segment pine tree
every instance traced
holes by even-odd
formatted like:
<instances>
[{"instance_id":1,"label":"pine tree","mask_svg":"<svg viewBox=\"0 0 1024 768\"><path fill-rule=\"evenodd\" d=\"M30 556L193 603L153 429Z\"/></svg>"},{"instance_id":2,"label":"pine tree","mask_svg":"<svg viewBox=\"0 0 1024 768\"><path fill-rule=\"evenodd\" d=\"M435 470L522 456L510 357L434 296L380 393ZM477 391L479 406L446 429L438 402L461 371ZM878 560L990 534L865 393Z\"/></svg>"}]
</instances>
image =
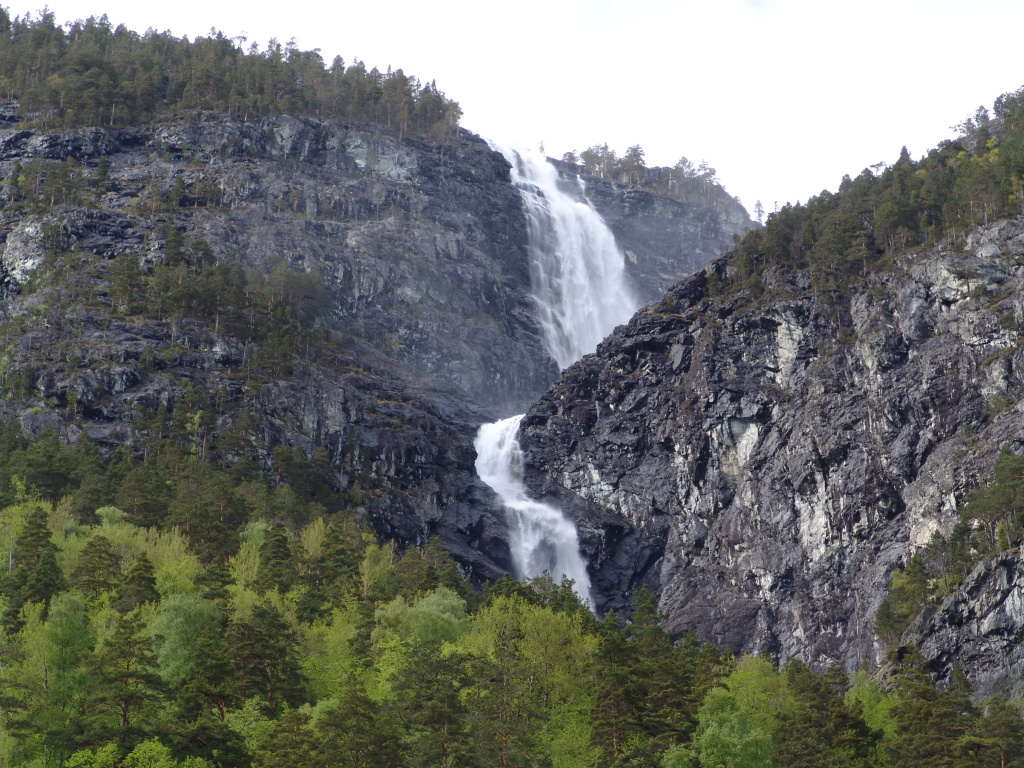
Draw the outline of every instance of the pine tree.
<instances>
[{"instance_id":1,"label":"pine tree","mask_svg":"<svg viewBox=\"0 0 1024 768\"><path fill-rule=\"evenodd\" d=\"M823 676L816 675L801 662L794 659L785 668L786 687L792 698L792 704L779 713L779 726L775 734L772 753L774 764L801 768L861 767L874 752L880 734L871 731L859 714L850 711L842 698L846 684L846 677L836 666Z\"/></svg>"},{"instance_id":2,"label":"pine tree","mask_svg":"<svg viewBox=\"0 0 1024 768\"><path fill-rule=\"evenodd\" d=\"M396 681L395 689L404 692L397 703L407 737L409 763L418 766L435 766L445 768L474 764L475 747L467 727L468 714L466 706L459 694L461 689L468 685L469 679L457 659L440 655L440 649L417 645L410 649L411 658Z\"/></svg>"},{"instance_id":3,"label":"pine tree","mask_svg":"<svg viewBox=\"0 0 1024 768\"><path fill-rule=\"evenodd\" d=\"M417 598L437 587L437 574L433 567L425 560L420 552L415 547L410 546L403 555L395 567L395 575L397 582L398 593L411 599Z\"/></svg>"},{"instance_id":4,"label":"pine tree","mask_svg":"<svg viewBox=\"0 0 1024 768\"><path fill-rule=\"evenodd\" d=\"M57 546L52 542L45 509L40 504L27 516L22 530L15 542L11 558L13 570L5 585L5 593L8 598L8 604L0 622L7 634L14 634L24 625L20 615L22 607L31 601L44 604L44 614L51 598L64 588L64 578L56 560Z\"/></svg>"},{"instance_id":5,"label":"pine tree","mask_svg":"<svg viewBox=\"0 0 1024 768\"><path fill-rule=\"evenodd\" d=\"M118 559L109 540L98 533L89 540L83 550L78 564L72 576L72 586L82 590L88 594L96 596L117 586L120 580L120 571Z\"/></svg>"},{"instance_id":6,"label":"pine tree","mask_svg":"<svg viewBox=\"0 0 1024 768\"><path fill-rule=\"evenodd\" d=\"M957 761L957 742L970 731L974 714L969 686L959 669L955 667L953 680L945 691L938 691L927 674L919 651L914 648L901 648L893 654L896 701L892 710L897 726L897 735L891 746L893 756L901 768L939 768L955 766Z\"/></svg>"},{"instance_id":7,"label":"pine tree","mask_svg":"<svg viewBox=\"0 0 1024 768\"><path fill-rule=\"evenodd\" d=\"M256 583L258 591L262 593L275 588L282 593L287 592L295 582L296 576L295 564L291 552L287 530L282 525L276 525L269 530L259 550L259 567Z\"/></svg>"},{"instance_id":8,"label":"pine tree","mask_svg":"<svg viewBox=\"0 0 1024 768\"><path fill-rule=\"evenodd\" d=\"M314 765L334 765L318 760L319 747L313 730L309 725L309 715L301 710L290 710L283 713L274 726L273 730L265 737L255 758L252 763L253 768L307 768Z\"/></svg>"},{"instance_id":9,"label":"pine tree","mask_svg":"<svg viewBox=\"0 0 1024 768\"><path fill-rule=\"evenodd\" d=\"M199 575L196 581L196 586L201 589L204 597L209 600L222 603L228 598L227 586L232 583L231 572L225 560L216 560Z\"/></svg>"},{"instance_id":10,"label":"pine tree","mask_svg":"<svg viewBox=\"0 0 1024 768\"><path fill-rule=\"evenodd\" d=\"M129 470L118 490L116 498L117 506L128 513L131 522L140 527L152 527L162 525L166 518L168 505L167 484L152 464L145 463Z\"/></svg>"},{"instance_id":11,"label":"pine tree","mask_svg":"<svg viewBox=\"0 0 1024 768\"><path fill-rule=\"evenodd\" d=\"M152 640L146 635L140 617L135 613L129 613L120 620L112 636L99 651L90 654L86 662L90 695L86 703L86 713L92 716L91 729L95 739L116 738L123 746L133 743L146 732L146 724L155 714L154 710L162 695L162 682L156 671Z\"/></svg>"},{"instance_id":12,"label":"pine tree","mask_svg":"<svg viewBox=\"0 0 1024 768\"><path fill-rule=\"evenodd\" d=\"M127 613L146 603L159 601L160 596L157 591L154 570L151 562L145 553L141 553L129 569L118 591L114 606L123 613Z\"/></svg>"},{"instance_id":13,"label":"pine tree","mask_svg":"<svg viewBox=\"0 0 1024 768\"><path fill-rule=\"evenodd\" d=\"M472 591L472 587L468 580L464 577L451 553L444 549L440 537L432 535L428 540L422 552L424 561L433 568L438 585L451 589L464 598L468 597Z\"/></svg>"},{"instance_id":14,"label":"pine tree","mask_svg":"<svg viewBox=\"0 0 1024 768\"><path fill-rule=\"evenodd\" d=\"M632 649L614 611L609 611L600 624L599 633L601 640L599 651L599 662L602 672L598 680L597 698L594 710L594 740L613 759L618 758L639 725L635 703L635 684L632 678Z\"/></svg>"},{"instance_id":15,"label":"pine tree","mask_svg":"<svg viewBox=\"0 0 1024 768\"><path fill-rule=\"evenodd\" d=\"M984 713L970 733L962 737L957 745L957 751L960 756L961 764L997 766L999 768L1017 768L1024 765L1024 722L1021 718L1021 707L1012 703L1003 695L996 695L987 702Z\"/></svg>"},{"instance_id":16,"label":"pine tree","mask_svg":"<svg viewBox=\"0 0 1024 768\"><path fill-rule=\"evenodd\" d=\"M221 724L226 721L227 710L237 699L237 685L234 666L228 655L228 647L221 631L206 631L195 644L189 659L189 673L175 695L183 712L190 720L198 720L204 713L211 712Z\"/></svg>"},{"instance_id":17,"label":"pine tree","mask_svg":"<svg viewBox=\"0 0 1024 768\"><path fill-rule=\"evenodd\" d=\"M201 461L188 461L178 481L175 494L168 507L168 524L179 527L189 539L193 550L205 565L217 559L226 559L235 553L238 547L238 530L245 517L245 512L226 474L218 471Z\"/></svg>"},{"instance_id":18,"label":"pine tree","mask_svg":"<svg viewBox=\"0 0 1024 768\"><path fill-rule=\"evenodd\" d=\"M354 595L360 566L365 546L358 525L353 517L341 513L327 523L322 547L315 557L303 556L302 561L302 582L306 589L303 595L303 619L311 619L321 613L327 605L338 605L344 597Z\"/></svg>"},{"instance_id":19,"label":"pine tree","mask_svg":"<svg viewBox=\"0 0 1024 768\"><path fill-rule=\"evenodd\" d=\"M240 697L243 702L251 696L261 696L272 711L284 703L295 705L302 701L304 683L298 663L298 637L274 607L267 605L256 605L249 620L231 619L227 631L228 655L234 662Z\"/></svg>"},{"instance_id":20,"label":"pine tree","mask_svg":"<svg viewBox=\"0 0 1024 768\"><path fill-rule=\"evenodd\" d=\"M523 622L524 607L529 604L514 596L496 598L474 617L475 630L486 644L487 652L474 654L467 667L474 684L467 702L473 732L483 763L504 766L522 766L528 763L531 718L535 715L525 660L521 652L525 633Z\"/></svg>"},{"instance_id":21,"label":"pine tree","mask_svg":"<svg viewBox=\"0 0 1024 768\"><path fill-rule=\"evenodd\" d=\"M391 768L401 765L402 749L392 721L375 702L357 687L353 687L340 696L337 705L326 712L317 723L318 746L317 753L323 764L352 766L352 768Z\"/></svg>"}]
</instances>

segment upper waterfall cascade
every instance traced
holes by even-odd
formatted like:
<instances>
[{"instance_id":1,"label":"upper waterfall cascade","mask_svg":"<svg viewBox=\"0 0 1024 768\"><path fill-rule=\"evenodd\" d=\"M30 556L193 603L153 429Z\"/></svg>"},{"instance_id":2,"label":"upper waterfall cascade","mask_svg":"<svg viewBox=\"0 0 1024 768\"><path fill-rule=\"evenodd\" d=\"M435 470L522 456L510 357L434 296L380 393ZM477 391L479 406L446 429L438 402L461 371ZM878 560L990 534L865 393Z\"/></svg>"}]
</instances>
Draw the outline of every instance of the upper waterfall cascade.
<instances>
[{"instance_id":1,"label":"upper waterfall cascade","mask_svg":"<svg viewBox=\"0 0 1024 768\"><path fill-rule=\"evenodd\" d=\"M586 199L581 180L563 180L554 166L538 154L498 147L512 166L512 179L522 194L528 224L531 288L548 351L562 370L592 351L613 328L629 319L639 306L625 278L624 259L609 228ZM576 528L556 507L529 499L523 483L522 453L517 438L520 415L481 427L475 442L477 475L496 492L508 511L513 562L519 577L530 578L546 572L557 582L564 576L574 580L577 594L592 606L589 577L580 551Z\"/></svg>"},{"instance_id":2,"label":"upper waterfall cascade","mask_svg":"<svg viewBox=\"0 0 1024 768\"><path fill-rule=\"evenodd\" d=\"M628 320L638 308L638 303L626 281L624 259L612 232L586 198L582 180L564 180L553 165L540 155L502 149L512 166L512 180L521 192L527 216L529 243L531 288L548 350L562 370L594 350L612 329Z\"/></svg>"}]
</instances>

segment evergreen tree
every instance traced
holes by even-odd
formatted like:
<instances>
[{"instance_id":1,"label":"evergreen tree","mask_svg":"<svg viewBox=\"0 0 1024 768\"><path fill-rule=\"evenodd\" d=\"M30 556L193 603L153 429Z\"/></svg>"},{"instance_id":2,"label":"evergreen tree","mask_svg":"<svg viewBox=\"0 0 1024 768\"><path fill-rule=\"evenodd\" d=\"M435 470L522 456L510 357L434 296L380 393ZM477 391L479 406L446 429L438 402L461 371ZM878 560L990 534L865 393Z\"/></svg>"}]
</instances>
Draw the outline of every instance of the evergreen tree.
<instances>
[{"instance_id":1,"label":"evergreen tree","mask_svg":"<svg viewBox=\"0 0 1024 768\"><path fill-rule=\"evenodd\" d=\"M521 651L525 631L521 618L526 603L515 597L498 597L476 615L474 622L475 652L468 661L468 670L474 683L467 701L471 717L471 726L483 763L504 766L526 766L529 761L529 724L534 713Z\"/></svg>"},{"instance_id":2,"label":"evergreen tree","mask_svg":"<svg viewBox=\"0 0 1024 768\"><path fill-rule=\"evenodd\" d=\"M203 632L190 649L189 660L189 672L178 689L176 696L183 713L191 720L198 720L204 713L211 712L221 724L226 721L227 710L237 699L237 685L234 666L228 655L228 647L220 629L208 629Z\"/></svg>"},{"instance_id":3,"label":"evergreen tree","mask_svg":"<svg viewBox=\"0 0 1024 768\"><path fill-rule=\"evenodd\" d=\"M441 657L440 648L418 644L410 649L410 658L395 684L395 689L404 692L398 702L406 736L408 766L436 766L440 768L452 768L456 766L472 766L475 762L475 747L467 727L468 717L467 709L459 694L469 681L464 669L455 660Z\"/></svg>"},{"instance_id":4,"label":"evergreen tree","mask_svg":"<svg viewBox=\"0 0 1024 768\"><path fill-rule=\"evenodd\" d=\"M231 619L227 631L228 655L234 662L240 697L243 702L251 696L261 696L272 712L285 703L295 705L301 702L304 685L298 660L298 638L277 610L270 605L256 605L249 620Z\"/></svg>"},{"instance_id":5,"label":"evergreen tree","mask_svg":"<svg viewBox=\"0 0 1024 768\"><path fill-rule=\"evenodd\" d=\"M295 565L290 548L287 530L282 525L277 525L270 528L260 548L259 555L259 567L256 584L259 591L264 592L275 588L283 594L290 589L296 578Z\"/></svg>"},{"instance_id":6,"label":"evergreen tree","mask_svg":"<svg viewBox=\"0 0 1024 768\"><path fill-rule=\"evenodd\" d=\"M195 584L201 589L204 597L209 600L223 603L228 597L227 587L232 582L230 569L224 560L215 560L200 575Z\"/></svg>"},{"instance_id":7,"label":"evergreen tree","mask_svg":"<svg viewBox=\"0 0 1024 768\"><path fill-rule=\"evenodd\" d=\"M147 603L159 601L160 597L157 591L154 570L151 562L145 553L141 553L126 574L118 590L114 606L123 613L127 613Z\"/></svg>"},{"instance_id":8,"label":"evergreen tree","mask_svg":"<svg viewBox=\"0 0 1024 768\"><path fill-rule=\"evenodd\" d=\"M774 764L801 768L838 768L842 766L863 766L875 750L880 734L872 732L859 714L850 711L842 698L846 687L845 675L835 666L823 676L813 673L801 662L795 660L787 664L784 672L788 691L792 698L791 706L780 713L779 726L774 736L772 753Z\"/></svg>"},{"instance_id":9,"label":"evergreen tree","mask_svg":"<svg viewBox=\"0 0 1024 768\"><path fill-rule=\"evenodd\" d=\"M105 536L97 534L88 541L81 554L79 562L72 576L72 585L92 596L96 596L117 586L120 580L120 569L118 559L109 540Z\"/></svg>"},{"instance_id":10,"label":"evergreen tree","mask_svg":"<svg viewBox=\"0 0 1024 768\"><path fill-rule=\"evenodd\" d=\"M114 632L101 649L89 655L86 661L89 694L85 710L91 717L90 729L94 739L117 739L123 745L130 745L147 732L146 728L156 715L155 709L162 696L163 685L156 671L152 639L147 636L138 613L130 613L120 619Z\"/></svg>"},{"instance_id":11,"label":"evergreen tree","mask_svg":"<svg viewBox=\"0 0 1024 768\"><path fill-rule=\"evenodd\" d=\"M1003 695L996 695L986 703L984 713L970 733L961 737L957 746L957 751L960 756L960 765L991 765L1000 768L1018 768L1024 765L1024 724L1022 720L1020 706L1012 703Z\"/></svg>"},{"instance_id":12,"label":"evergreen tree","mask_svg":"<svg viewBox=\"0 0 1024 768\"><path fill-rule=\"evenodd\" d=\"M677 652L660 623L663 617L657 613L655 597L646 586L636 592L628 640L632 646L631 657L636 660L631 675L634 682L639 709L636 716L647 736L665 746L683 741L692 730L696 704L691 697L694 673L693 660L682 646Z\"/></svg>"},{"instance_id":13,"label":"evergreen tree","mask_svg":"<svg viewBox=\"0 0 1024 768\"><path fill-rule=\"evenodd\" d=\"M166 518L168 506L167 484L155 467L148 463L144 463L129 470L118 490L116 497L117 506L128 514L131 522L141 527L152 527L162 525Z\"/></svg>"},{"instance_id":14,"label":"evergreen tree","mask_svg":"<svg viewBox=\"0 0 1024 768\"><path fill-rule=\"evenodd\" d=\"M290 710L283 713L263 742L252 764L254 768L307 768L314 765L329 765L318 759L319 746L312 728L309 725L310 716L301 710Z\"/></svg>"},{"instance_id":15,"label":"evergreen tree","mask_svg":"<svg viewBox=\"0 0 1024 768\"><path fill-rule=\"evenodd\" d=\"M635 705L635 683L632 678L632 648L628 645L625 632L614 611L609 611L600 624L599 664L602 670L598 683L597 697L593 714L595 742L599 745L613 758L618 758L639 725Z\"/></svg>"},{"instance_id":16,"label":"evergreen tree","mask_svg":"<svg viewBox=\"0 0 1024 768\"><path fill-rule=\"evenodd\" d=\"M955 670L954 679L945 691L938 691L927 674L919 650L912 648L900 648L893 655L896 702L891 710L897 725L897 735L891 745L891 751L896 762L902 768L957 766L957 744L971 729L974 711L970 696L969 686L959 670Z\"/></svg>"},{"instance_id":17,"label":"evergreen tree","mask_svg":"<svg viewBox=\"0 0 1024 768\"><path fill-rule=\"evenodd\" d=\"M336 705L323 714L317 724L317 753L323 764L350 766L356 768L395 768L401 764L402 748L392 720L379 706L356 686L351 688L340 696Z\"/></svg>"},{"instance_id":18,"label":"evergreen tree","mask_svg":"<svg viewBox=\"0 0 1024 768\"><path fill-rule=\"evenodd\" d=\"M469 596L472 590L470 582L464 577L451 553L443 547L440 537L432 535L428 540L422 552L423 559L433 570L436 577L437 585L451 589L465 598Z\"/></svg>"},{"instance_id":19,"label":"evergreen tree","mask_svg":"<svg viewBox=\"0 0 1024 768\"><path fill-rule=\"evenodd\" d=\"M202 461L189 461L178 479L175 495L168 506L168 525L179 527L188 538L194 551L203 563L210 563L217 559L225 559L236 552L238 545L238 530L245 519L245 511L236 495L226 474L215 470Z\"/></svg>"},{"instance_id":20,"label":"evergreen tree","mask_svg":"<svg viewBox=\"0 0 1024 768\"><path fill-rule=\"evenodd\" d=\"M64 588L64 579L56 560L57 546L53 544L47 522L47 513L41 505L36 505L25 520L24 526L14 545L10 560L13 567L10 577L6 581L4 592L8 598L8 603L0 622L8 635L17 632L24 624L19 612L26 603L37 602L48 607L50 599Z\"/></svg>"}]
</instances>

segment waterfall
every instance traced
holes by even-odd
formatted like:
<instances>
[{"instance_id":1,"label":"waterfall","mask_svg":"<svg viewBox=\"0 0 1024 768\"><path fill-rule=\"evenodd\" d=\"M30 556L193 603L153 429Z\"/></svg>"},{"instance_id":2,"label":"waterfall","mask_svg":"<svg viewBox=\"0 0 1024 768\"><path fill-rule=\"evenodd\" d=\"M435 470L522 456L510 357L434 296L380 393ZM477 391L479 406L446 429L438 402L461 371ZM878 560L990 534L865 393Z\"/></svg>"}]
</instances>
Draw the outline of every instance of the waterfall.
<instances>
[{"instance_id":1,"label":"waterfall","mask_svg":"<svg viewBox=\"0 0 1024 768\"><path fill-rule=\"evenodd\" d=\"M522 483L522 455L517 438L520 415L482 426L475 443L478 453L476 466L479 477L497 493L508 511L513 561L521 576L529 577L548 572L557 583L564 574L575 581L575 590L585 602L590 603L590 584L585 563L580 555L577 532L573 524L556 507L529 499Z\"/></svg>"},{"instance_id":2,"label":"waterfall","mask_svg":"<svg viewBox=\"0 0 1024 768\"><path fill-rule=\"evenodd\" d=\"M615 326L626 322L639 306L626 282L624 260L611 231L585 197L582 182L561 180L556 168L543 157L532 153L523 153L502 149L512 166L512 180L520 190L527 214L531 286L548 351L562 370L594 350Z\"/></svg>"},{"instance_id":3,"label":"waterfall","mask_svg":"<svg viewBox=\"0 0 1024 768\"><path fill-rule=\"evenodd\" d=\"M562 180L555 167L540 155L498 147L512 166L512 179L522 195L528 224L531 288L547 349L562 370L596 348L597 344L617 325L626 322L637 309L637 301L626 284L623 257L610 230L586 199L581 181ZM482 426L474 443L478 456L476 463L477 475L497 493L508 513L513 562L519 578L530 578L546 572L558 583L564 575L574 580L577 594L591 606L589 575L579 549L577 529L556 507L529 499L524 487L521 450L517 438L521 415Z\"/></svg>"}]
</instances>

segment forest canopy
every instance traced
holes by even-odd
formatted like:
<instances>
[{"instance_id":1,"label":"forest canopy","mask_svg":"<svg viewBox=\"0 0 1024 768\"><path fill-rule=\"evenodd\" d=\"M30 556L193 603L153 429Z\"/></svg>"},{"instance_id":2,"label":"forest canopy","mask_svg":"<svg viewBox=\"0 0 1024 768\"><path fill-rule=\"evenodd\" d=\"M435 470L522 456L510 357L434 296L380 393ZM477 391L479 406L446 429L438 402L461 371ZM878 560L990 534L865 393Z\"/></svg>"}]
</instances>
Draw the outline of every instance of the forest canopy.
<instances>
[{"instance_id":1,"label":"forest canopy","mask_svg":"<svg viewBox=\"0 0 1024 768\"><path fill-rule=\"evenodd\" d=\"M890 268L893 255L908 249L942 243L950 245L974 227L1024 213L1024 88L998 97L991 112L984 106L957 127L958 137L943 142L916 161L904 147L895 163L872 166L853 178L845 175L836 194L826 190L802 204L785 206L770 215L765 227L749 231L738 244L730 265L730 275L759 295L761 275L770 268L809 270L815 290L840 300L848 283Z\"/></svg>"},{"instance_id":2,"label":"forest canopy","mask_svg":"<svg viewBox=\"0 0 1024 768\"><path fill-rule=\"evenodd\" d=\"M398 131L442 135L455 131L462 113L457 103L445 97L432 82L424 84L399 69L383 73L356 60L347 66L340 56L327 65L318 50L300 51L293 40L283 44L273 38L262 51L255 42L243 49L244 38L229 38L217 30L193 40L150 29L144 35L113 24L104 16L58 25L52 12L43 9L36 17L12 18L5 9L0 9L0 98L16 102L33 123L45 126L98 126L119 127L151 121L159 117L183 111L209 110L245 120L272 113L379 124Z\"/></svg>"}]
</instances>

